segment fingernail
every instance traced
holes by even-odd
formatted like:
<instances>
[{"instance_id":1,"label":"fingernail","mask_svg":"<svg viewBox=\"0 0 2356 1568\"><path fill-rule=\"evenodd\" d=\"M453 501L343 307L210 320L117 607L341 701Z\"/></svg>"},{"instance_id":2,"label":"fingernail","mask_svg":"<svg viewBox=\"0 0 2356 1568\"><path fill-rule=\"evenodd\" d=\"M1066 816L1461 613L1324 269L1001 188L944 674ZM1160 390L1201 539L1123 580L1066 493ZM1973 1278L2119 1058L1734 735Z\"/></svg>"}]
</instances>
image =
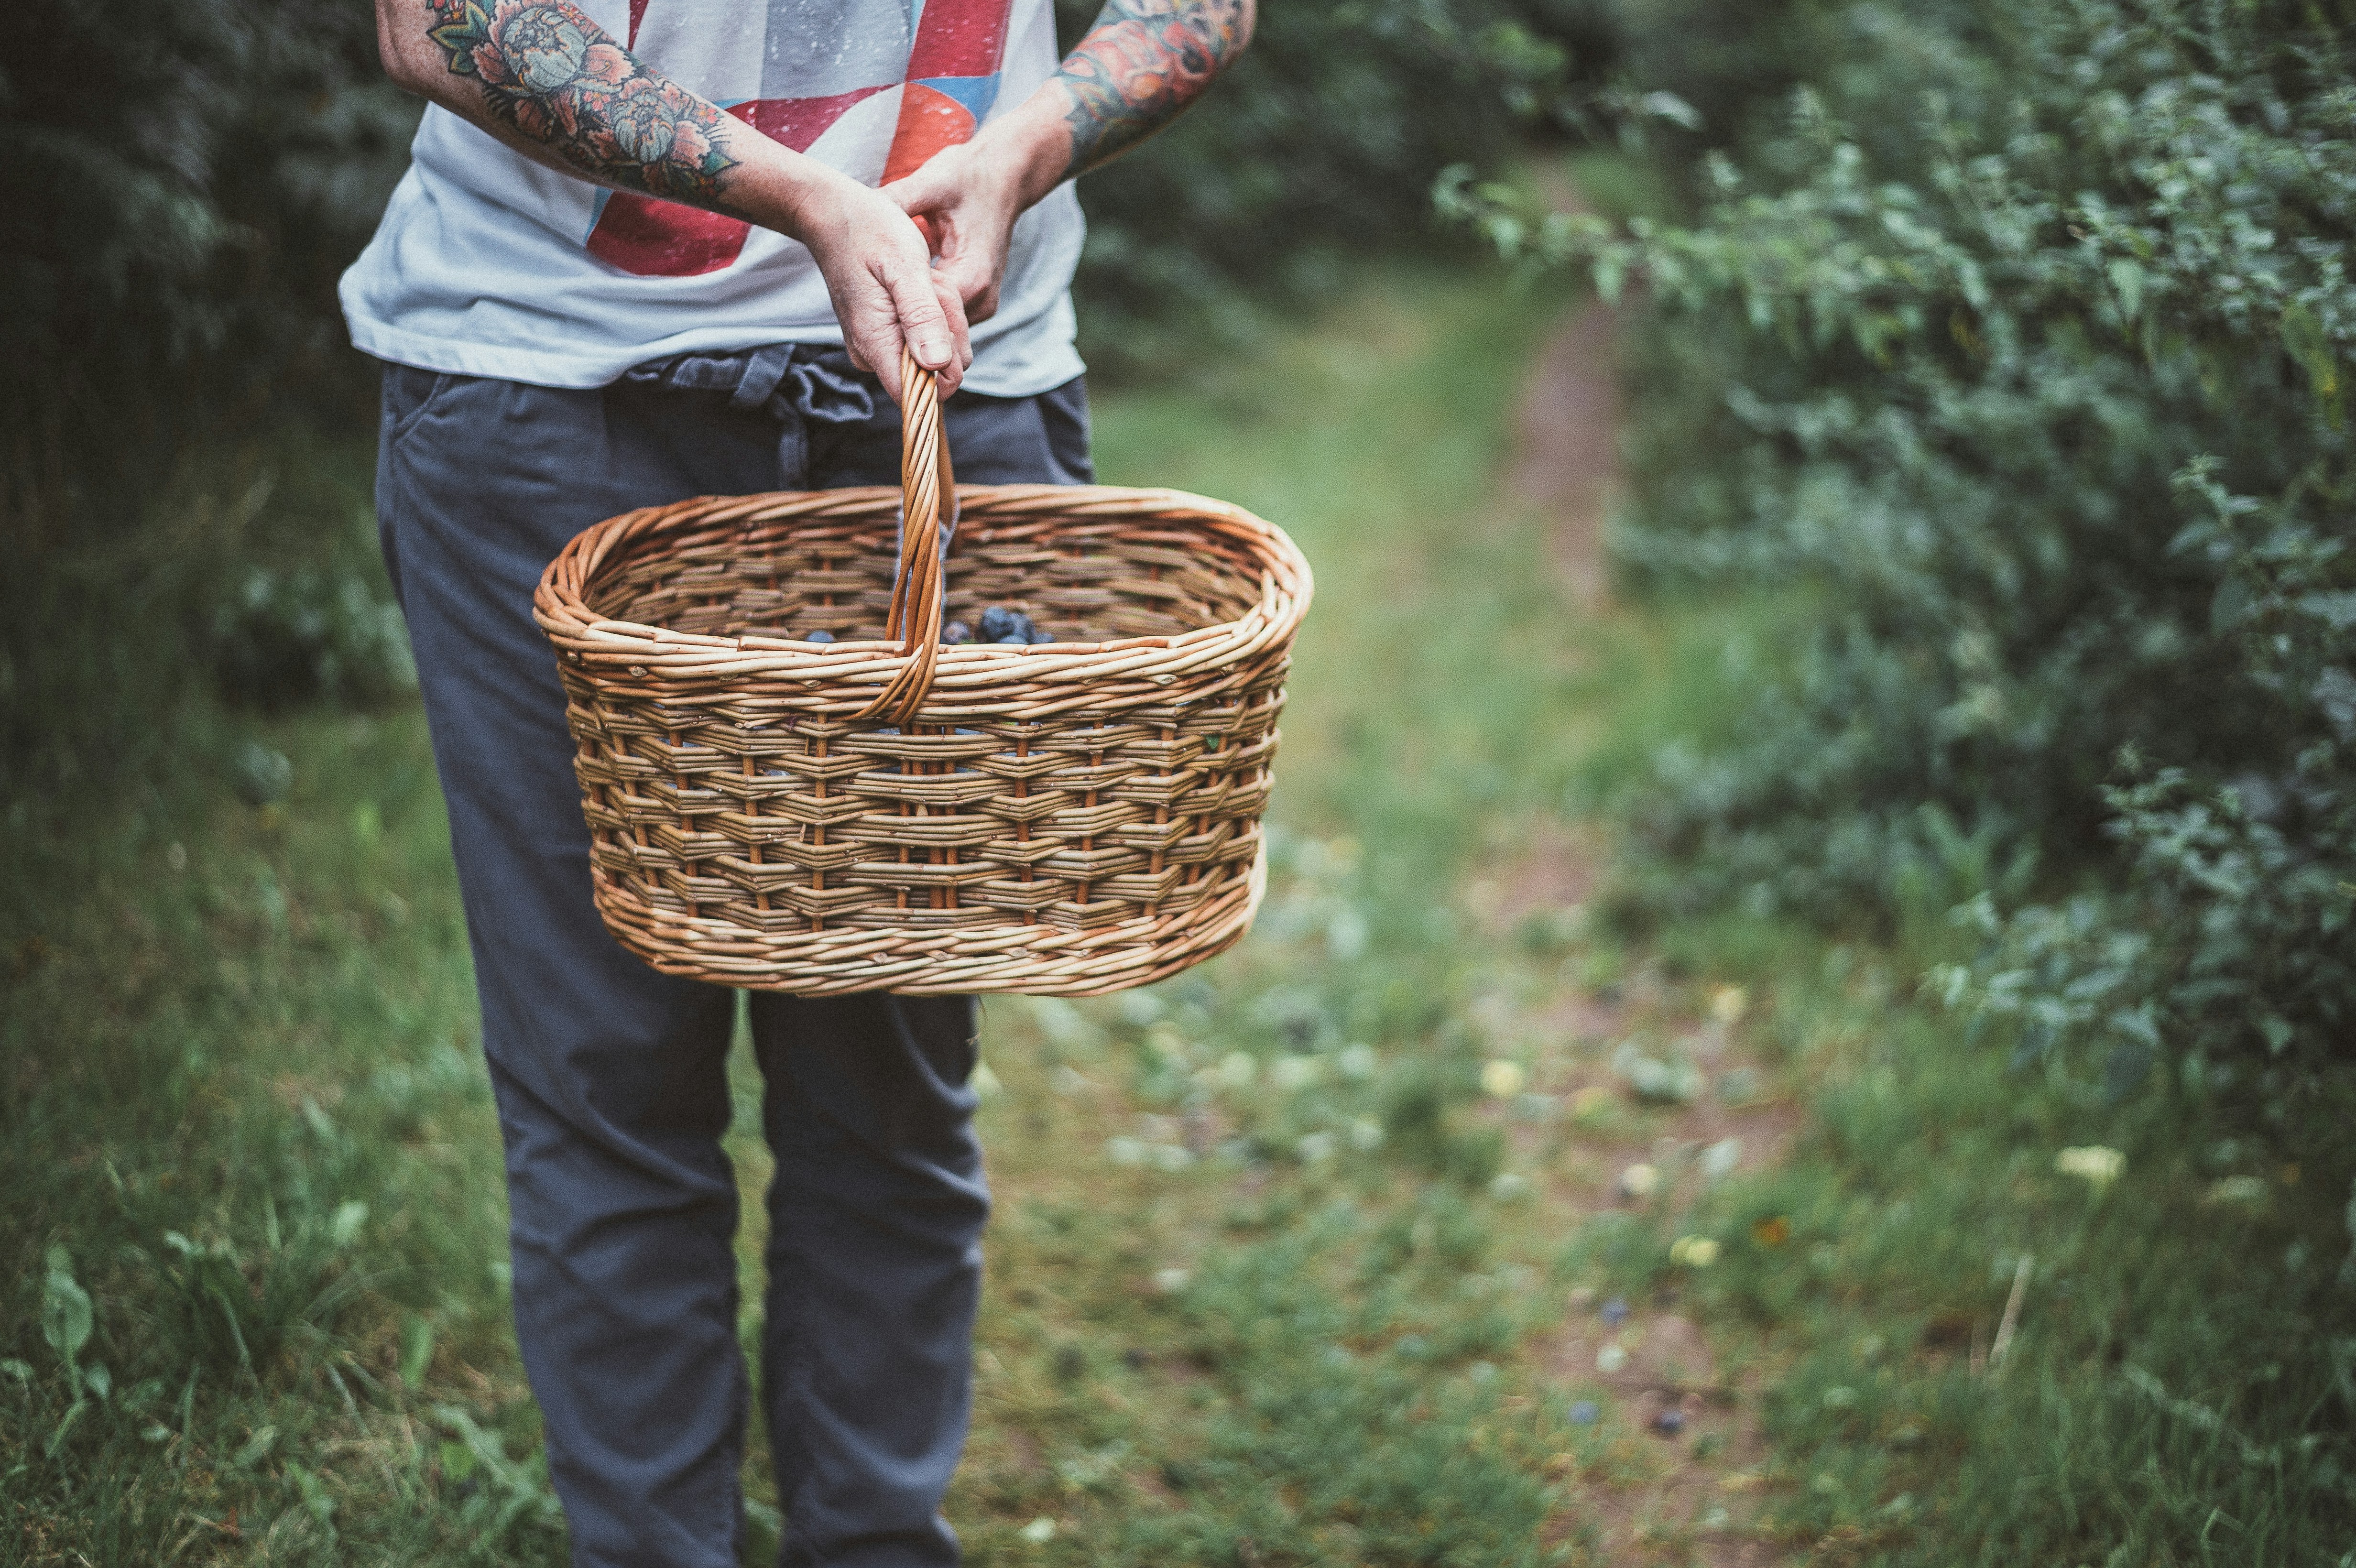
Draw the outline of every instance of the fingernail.
<instances>
[{"instance_id":1,"label":"fingernail","mask_svg":"<svg viewBox=\"0 0 2356 1568\"><path fill-rule=\"evenodd\" d=\"M948 358L947 343L937 337L927 337L919 341L917 352L919 357L930 367L937 368Z\"/></svg>"}]
</instances>

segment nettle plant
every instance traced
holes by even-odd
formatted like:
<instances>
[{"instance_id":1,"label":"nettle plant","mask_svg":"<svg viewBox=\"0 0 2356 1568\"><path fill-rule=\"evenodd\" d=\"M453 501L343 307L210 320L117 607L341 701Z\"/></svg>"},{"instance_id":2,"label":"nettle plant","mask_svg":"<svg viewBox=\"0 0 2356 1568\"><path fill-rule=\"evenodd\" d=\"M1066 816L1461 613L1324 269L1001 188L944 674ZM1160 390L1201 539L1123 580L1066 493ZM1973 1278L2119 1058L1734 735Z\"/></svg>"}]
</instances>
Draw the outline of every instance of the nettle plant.
<instances>
[{"instance_id":1,"label":"nettle plant","mask_svg":"<svg viewBox=\"0 0 2356 1568\"><path fill-rule=\"evenodd\" d=\"M1800 609L1738 736L1667 753L1644 828L1676 871L1661 896L1802 910L1845 922L1925 900L1963 903L1988 937L1986 960L1936 976L1942 992L2116 1096L2168 1055L2204 1085L2239 1084L2260 1117L2311 1116L2347 1088L2356 1026L2356 525L2348 418L2356 299L2346 268L2356 212L2356 79L2337 11L2265 0L2243 6L1987 0L1942 21L1867 5L1852 58L1828 63L1774 144L1703 160L1703 210L1684 228L1545 213L1459 169L1440 182L1440 207L1528 264L1583 266L1607 299L1639 281L1655 306L1636 377L1635 496L1617 545L1630 578L1659 588L1787 582Z\"/></svg>"}]
</instances>

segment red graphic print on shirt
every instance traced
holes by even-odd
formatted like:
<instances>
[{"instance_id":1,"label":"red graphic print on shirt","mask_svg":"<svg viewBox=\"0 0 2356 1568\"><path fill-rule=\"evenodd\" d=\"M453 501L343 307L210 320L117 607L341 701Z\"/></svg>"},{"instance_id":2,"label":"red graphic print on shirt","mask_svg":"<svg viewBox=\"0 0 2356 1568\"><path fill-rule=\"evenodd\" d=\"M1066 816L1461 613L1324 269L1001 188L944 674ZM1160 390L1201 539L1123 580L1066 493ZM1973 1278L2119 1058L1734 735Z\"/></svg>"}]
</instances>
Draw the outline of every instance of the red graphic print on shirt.
<instances>
[{"instance_id":1,"label":"red graphic print on shirt","mask_svg":"<svg viewBox=\"0 0 2356 1568\"><path fill-rule=\"evenodd\" d=\"M877 183L904 177L944 148L969 140L996 101L1011 0L923 0L908 56L897 79L814 96L798 95L793 80L762 81L762 95L727 104L728 112L797 152L807 152L854 107L881 93L898 94L897 114ZM750 229L742 220L633 193L614 193L605 200L586 241L589 253L624 271L641 276L690 277L723 270L736 261ZM633 48L652 0L630 0L630 43ZM790 13L781 6L770 18L771 27L790 26ZM899 7L889 7L895 29Z\"/></svg>"}]
</instances>

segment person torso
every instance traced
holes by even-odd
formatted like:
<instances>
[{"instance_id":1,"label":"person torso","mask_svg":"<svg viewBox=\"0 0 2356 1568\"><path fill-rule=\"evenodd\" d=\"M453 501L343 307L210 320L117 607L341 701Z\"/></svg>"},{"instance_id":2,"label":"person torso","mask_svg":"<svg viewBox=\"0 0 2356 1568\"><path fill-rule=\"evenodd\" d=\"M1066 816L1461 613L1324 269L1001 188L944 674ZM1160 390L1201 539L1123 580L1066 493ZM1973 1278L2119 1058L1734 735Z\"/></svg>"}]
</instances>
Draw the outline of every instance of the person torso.
<instances>
[{"instance_id":1,"label":"person torso","mask_svg":"<svg viewBox=\"0 0 2356 1568\"><path fill-rule=\"evenodd\" d=\"M428 368L560 386L602 386L632 366L669 353L841 339L821 276L804 246L740 220L637 194L612 191L541 166L438 106L426 110L405 175L370 245L342 281L343 304L357 346L382 358ZM1051 76L1058 61L1048 0L579 0L579 7L646 64L775 139L873 186L896 179L1019 102ZM1076 200L1066 184L1017 223L998 315L976 329L971 389L1001 397L1035 394L1080 374L1067 292L1084 233Z\"/></svg>"}]
</instances>

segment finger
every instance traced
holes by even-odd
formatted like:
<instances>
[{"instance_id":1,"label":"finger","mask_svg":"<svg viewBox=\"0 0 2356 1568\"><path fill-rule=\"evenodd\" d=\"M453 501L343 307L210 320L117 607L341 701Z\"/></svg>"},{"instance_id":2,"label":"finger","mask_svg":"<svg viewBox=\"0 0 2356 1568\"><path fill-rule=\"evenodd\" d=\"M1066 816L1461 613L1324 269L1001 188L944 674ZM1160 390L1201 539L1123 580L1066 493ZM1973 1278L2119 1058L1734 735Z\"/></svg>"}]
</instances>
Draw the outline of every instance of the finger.
<instances>
[{"instance_id":1,"label":"finger","mask_svg":"<svg viewBox=\"0 0 2356 1568\"><path fill-rule=\"evenodd\" d=\"M899 323L889 294L873 275L862 274L857 297L837 302L845 350L855 368L877 377L888 397L896 402L900 395L899 376L901 362Z\"/></svg>"},{"instance_id":2,"label":"finger","mask_svg":"<svg viewBox=\"0 0 2356 1568\"><path fill-rule=\"evenodd\" d=\"M969 331L970 318L958 288L947 268L936 268L932 274L932 281L945 315L955 325L960 350L948 382L948 390L962 380L964 370L970 365L973 356Z\"/></svg>"},{"instance_id":3,"label":"finger","mask_svg":"<svg viewBox=\"0 0 2356 1568\"><path fill-rule=\"evenodd\" d=\"M945 264L941 270L944 273L954 273L956 289L963 304L969 326L990 320L998 308L1000 289L995 271L985 262L969 256L954 264Z\"/></svg>"},{"instance_id":4,"label":"finger","mask_svg":"<svg viewBox=\"0 0 2356 1568\"><path fill-rule=\"evenodd\" d=\"M913 267L886 261L882 280L890 295L899 331L918 363L936 371L962 367L967 340L966 325L961 308L952 316L935 287L931 266Z\"/></svg>"},{"instance_id":5,"label":"finger","mask_svg":"<svg viewBox=\"0 0 2356 1568\"><path fill-rule=\"evenodd\" d=\"M885 354L864 349L853 350L851 357L855 366L877 378L888 400L897 405L902 400L901 364L894 344L894 352Z\"/></svg>"}]
</instances>

